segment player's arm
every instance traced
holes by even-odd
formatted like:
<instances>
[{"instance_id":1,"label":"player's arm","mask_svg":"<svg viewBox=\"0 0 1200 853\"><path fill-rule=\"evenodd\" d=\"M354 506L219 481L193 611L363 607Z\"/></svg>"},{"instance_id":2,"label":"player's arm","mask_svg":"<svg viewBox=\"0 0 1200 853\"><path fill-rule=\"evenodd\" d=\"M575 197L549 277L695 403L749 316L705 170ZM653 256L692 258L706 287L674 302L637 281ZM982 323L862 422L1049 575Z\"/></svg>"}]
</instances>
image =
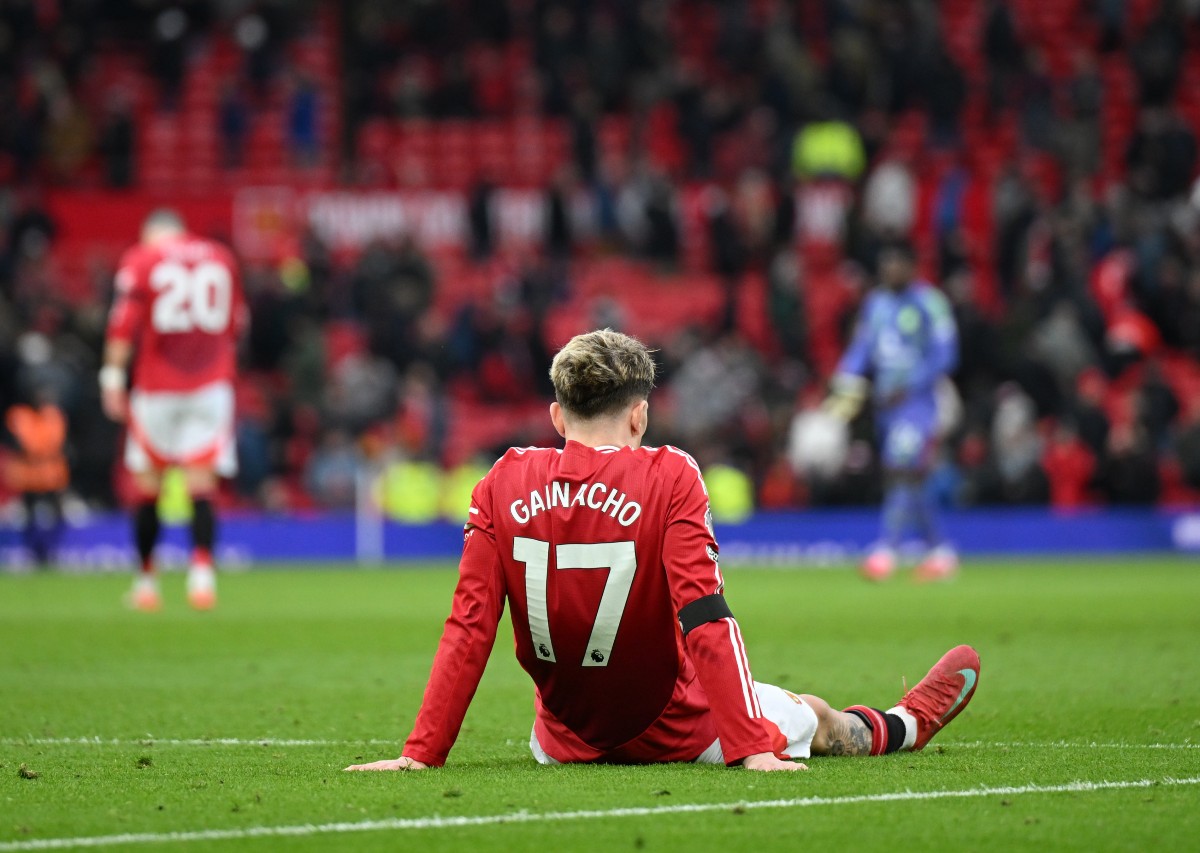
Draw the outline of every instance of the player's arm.
<instances>
[{"instance_id":1,"label":"player's arm","mask_svg":"<svg viewBox=\"0 0 1200 853\"><path fill-rule=\"evenodd\" d=\"M803 769L803 765L781 761L773 755L771 740L767 734L739 626L723 596L723 580L717 562L716 543L707 523L708 498L698 470L688 456L689 465L676 484L676 496L669 511L664 547L664 561L674 605L677 610L687 652L694 663L715 720L726 764L756 769Z\"/></svg>"},{"instance_id":2,"label":"player's arm","mask_svg":"<svg viewBox=\"0 0 1200 853\"><path fill-rule=\"evenodd\" d=\"M414 770L443 764L459 733L468 708L477 688L493 646L505 599L503 576L494 540L490 532L468 525L460 567L460 578L454 594L451 614L447 619L418 715L400 758L361 765L352 765L346 770Z\"/></svg>"},{"instance_id":3,"label":"player's arm","mask_svg":"<svg viewBox=\"0 0 1200 853\"><path fill-rule=\"evenodd\" d=\"M870 356L874 325L870 322L871 302L869 298L862 309L849 345L840 360L830 384L830 391L823 404L825 409L840 419L848 422L857 415L865 401L869 388Z\"/></svg>"},{"instance_id":4,"label":"player's arm","mask_svg":"<svg viewBox=\"0 0 1200 853\"><path fill-rule=\"evenodd\" d=\"M910 394L931 391L940 378L953 372L957 366L959 346L957 327L948 301L940 291L930 287L924 293L922 304L926 314L930 332L924 357L914 372L908 387Z\"/></svg>"},{"instance_id":5,"label":"player's arm","mask_svg":"<svg viewBox=\"0 0 1200 853\"><path fill-rule=\"evenodd\" d=\"M114 302L109 316L99 380L103 408L107 416L116 422L123 422L127 416L128 403L126 394L128 371L134 348L134 341L139 333L146 313L146 302L144 296L137 288L138 274L133 264L123 264L116 275Z\"/></svg>"}]
</instances>

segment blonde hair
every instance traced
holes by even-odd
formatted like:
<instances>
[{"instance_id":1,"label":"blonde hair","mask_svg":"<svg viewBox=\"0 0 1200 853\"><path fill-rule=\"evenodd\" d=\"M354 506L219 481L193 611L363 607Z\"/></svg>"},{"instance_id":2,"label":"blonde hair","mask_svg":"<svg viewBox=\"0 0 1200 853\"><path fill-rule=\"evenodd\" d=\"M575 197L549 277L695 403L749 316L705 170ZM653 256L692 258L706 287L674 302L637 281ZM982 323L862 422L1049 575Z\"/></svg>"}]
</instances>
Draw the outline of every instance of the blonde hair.
<instances>
[{"instance_id":1,"label":"blonde hair","mask_svg":"<svg viewBox=\"0 0 1200 853\"><path fill-rule=\"evenodd\" d=\"M550 370L550 376L558 403L571 415L585 419L618 412L633 401L647 399L654 385L656 366L648 348L635 338L609 329L605 329L575 336L554 357Z\"/></svg>"}]
</instances>

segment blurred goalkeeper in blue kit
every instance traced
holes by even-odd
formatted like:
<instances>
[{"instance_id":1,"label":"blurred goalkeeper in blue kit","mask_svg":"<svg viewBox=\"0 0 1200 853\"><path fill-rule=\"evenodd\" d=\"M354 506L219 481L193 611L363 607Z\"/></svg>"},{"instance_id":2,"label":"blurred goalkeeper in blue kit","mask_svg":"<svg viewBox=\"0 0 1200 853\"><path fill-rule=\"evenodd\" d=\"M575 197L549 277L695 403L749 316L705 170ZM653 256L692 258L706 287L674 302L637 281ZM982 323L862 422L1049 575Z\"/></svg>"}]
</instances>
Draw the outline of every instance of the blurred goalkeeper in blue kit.
<instances>
[{"instance_id":1,"label":"blurred goalkeeper in blue kit","mask_svg":"<svg viewBox=\"0 0 1200 853\"><path fill-rule=\"evenodd\" d=\"M927 551L914 576L920 581L947 578L957 570L957 556L939 531L933 498L924 485L938 441L937 385L957 367L958 334L950 306L944 295L930 283L915 278L915 254L911 244L900 242L885 245L878 258L880 284L864 301L851 342L838 365L824 408L847 423L855 417L870 393L875 410L884 478L881 540L864 561L861 572L870 580L884 580L895 571L897 547L910 528L924 540Z\"/></svg>"}]
</instances>

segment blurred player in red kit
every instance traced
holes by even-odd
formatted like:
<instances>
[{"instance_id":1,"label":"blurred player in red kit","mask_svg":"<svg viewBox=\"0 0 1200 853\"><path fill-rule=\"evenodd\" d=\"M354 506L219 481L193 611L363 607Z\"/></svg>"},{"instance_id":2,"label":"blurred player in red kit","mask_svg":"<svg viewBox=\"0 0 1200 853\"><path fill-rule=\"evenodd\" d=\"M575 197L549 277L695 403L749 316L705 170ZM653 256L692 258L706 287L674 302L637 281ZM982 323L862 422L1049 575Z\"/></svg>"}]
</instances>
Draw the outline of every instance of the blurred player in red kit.
<instances>
[{"instance_id":1,"label":"blurred player in red kit","mask_svg":"<svg viewBox=\"0 0 1200 853\"><path fill-rule=\"evenodd\" d=\"M214 500L219 478L236 474L236 450L234 440L234 389L237 337L248 320L237 267L230 250L218 243L189 234L179 214L163 208L150 214L143 224L140 243L127 251L120 262L115 284L115 296L109 319L100 381L104 410L111 419L128 424L124 463L134 476L139 494L134 512L134 533L142 568L131 593L131 606L148 611L158 610L162 602L152 555L161 530L156 506L163 472L168 465L181 467L194 505L191 526L193 553L187 581L188 602L199 610L215 606L216 592L212 556L216 526Z\"/></svg>"},{"instance_id":2,"label":"blurred player in red kit","mask_svg":"<svg viewBox=\"0 0 1200 853\"><path fill-rule=\"evenodd\" d=\"M979 657L968 645L953 649L890 711L856 705L842 712L820 699L754 681L740 628L725 599L705 485L694 459L676 447L642 447L656 367L648 350L633 338L605 329L573 338L555 357L550 373L557 397L550 407L551 421L566 441L563 449L510 449L474 489L454 598L419 714L400 758L353 766L349 770L418 770L442 765L455 741L491 650L505 603L510 605L518 661L535 682L535 718L529 748L541 764L690 762L717 763L764 771L806 769L794 760L812 755L878 755L902 749L919 750L967 705L978 681Z\"/></svg>"}]
</instances>

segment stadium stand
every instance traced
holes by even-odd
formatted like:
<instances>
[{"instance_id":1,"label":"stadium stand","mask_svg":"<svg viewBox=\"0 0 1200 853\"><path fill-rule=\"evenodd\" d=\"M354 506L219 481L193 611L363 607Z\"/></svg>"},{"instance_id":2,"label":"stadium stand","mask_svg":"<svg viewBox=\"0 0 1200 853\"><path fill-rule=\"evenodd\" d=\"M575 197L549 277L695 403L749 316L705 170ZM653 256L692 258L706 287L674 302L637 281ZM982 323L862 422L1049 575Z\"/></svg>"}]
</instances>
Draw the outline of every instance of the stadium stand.
<instances>
[{"instance_id":1,"label":"stadium stand","mask_svg":"<svg viewBox=\"0 0 1200 853\"><path fill-rule=\"evenodd\" d=\"M632 2L242 2L6 3L0 13L0 98L11 119L1 131L0 402L7 409L33 382L54 381L71 421L73 488L99 506L119 499L111 469L113 426L99 422L93 383L113 261L150 205L176 204L199 231L229 239L244 256L254 316L240 393L243 475L228 500L273 509L345 501L346 490L314 488L315 473L373 455L433 461L450 470L509 443L547 442L545 370L554 348L585 327L619 325L660 347L663 371L651 440L685 443L705 464L732 463L753 479L760 506L870 501L872 457L855 452L839 483L811 485L784 466L788 426L835 364L880 241L901 229L916 239L924 271L950 295L965 343L956 383L964 409L940 467L946 503L1200 503L1200 195L1193 188L1200 109L1200 22L1191 4L1142 0L1113 3L959 0L908 2ZM379 199L399 199L417 215L382 214ZM866 419L856 425L857 448L871 439Z\"/></svg>"}]
</instances>

